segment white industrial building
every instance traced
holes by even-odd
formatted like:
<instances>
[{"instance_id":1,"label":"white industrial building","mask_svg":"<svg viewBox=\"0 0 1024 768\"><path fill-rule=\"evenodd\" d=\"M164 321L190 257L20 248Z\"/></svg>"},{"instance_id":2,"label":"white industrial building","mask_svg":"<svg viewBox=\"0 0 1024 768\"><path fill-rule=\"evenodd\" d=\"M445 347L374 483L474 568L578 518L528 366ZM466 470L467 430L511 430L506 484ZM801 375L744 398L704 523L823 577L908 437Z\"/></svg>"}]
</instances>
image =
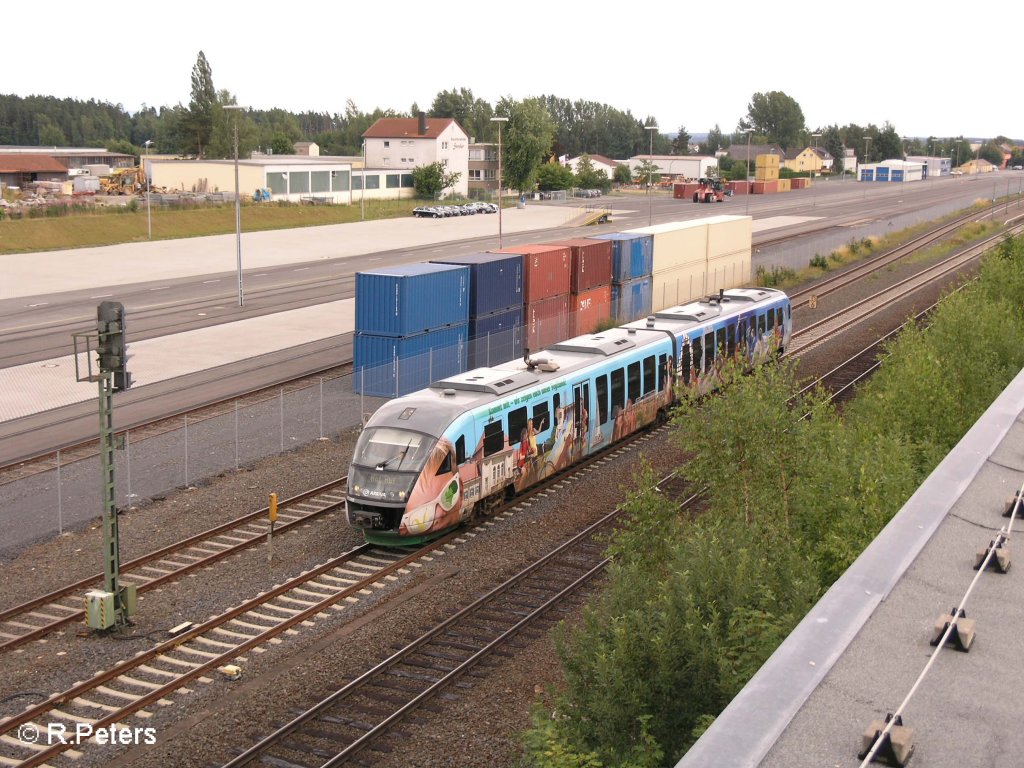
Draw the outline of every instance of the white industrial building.
<instances>
[{"instance_id":1,"label":"white industrial building","mask_svg":"<svg viewBox=\"0 0 1024 768\"><path fill-rule=\"evenodd\" d=\"M858 181L881 182L894 182L898 183L920 181L926 177L925 164L920 162L911 162L906 160L890 159L879 163L865 164L859 165Z\"/></svg>"},{"instance_id":2,"label":"white industrial building","mask_svg":"<svg viewBox=\"0 0 1024 768\"><path fill-rule=\"evenodd\" d=\"M680 156L674 155L639 155L629 158L628 163L631 171L635 177L642 164L650 160L656 168L655 173L664 177L680 177L692 179L708 177L710 169L715 168L717 173L718 160L714 157L695 155Z\"/></svg>"},{"instance_id":3,"label":"white industrial building","mask_svg":"<svg viewBox=\"0 0 1024 768\"><path fill-rule=\"evenodd\" d=\"M910 162L923 163L925 166L925 174L927 178L930 178L950 175L952 168L952 157L909 156L905 159Z\"/></svg>"}]
</instances>

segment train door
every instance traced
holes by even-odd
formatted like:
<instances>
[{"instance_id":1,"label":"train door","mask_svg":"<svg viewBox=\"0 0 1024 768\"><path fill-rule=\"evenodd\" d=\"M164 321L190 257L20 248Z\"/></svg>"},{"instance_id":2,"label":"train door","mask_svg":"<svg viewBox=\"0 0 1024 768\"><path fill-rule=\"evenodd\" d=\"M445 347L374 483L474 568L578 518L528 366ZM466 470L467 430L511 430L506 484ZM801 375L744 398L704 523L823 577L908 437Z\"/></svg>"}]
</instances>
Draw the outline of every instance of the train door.
<instances>
[{"instance_id":1,"label":"train door","mask_svg":"<svg viewBox=\"0 0 1024 768\"><path fill-rule=\"evenodd\" d=\"M573 435L574 443L577 448L576 455L581 455L587 452L589 448L589 381L573 384Z\"/></svg>"}]
</instances>

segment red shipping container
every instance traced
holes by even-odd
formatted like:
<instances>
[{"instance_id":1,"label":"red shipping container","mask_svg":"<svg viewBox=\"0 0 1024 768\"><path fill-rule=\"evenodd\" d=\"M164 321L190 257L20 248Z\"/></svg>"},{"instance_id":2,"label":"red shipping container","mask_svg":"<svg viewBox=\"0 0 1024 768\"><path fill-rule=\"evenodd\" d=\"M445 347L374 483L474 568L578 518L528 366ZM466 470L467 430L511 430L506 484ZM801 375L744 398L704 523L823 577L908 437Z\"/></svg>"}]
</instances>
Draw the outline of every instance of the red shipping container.
<instances>
[{"instance_id":1,"label":"red shipping container","mask_svg":"<svg viewBox=\"0 0 1024 768\"><path fill-rule=\"evenodd\" d=\"M582 238L546 243L547 245L568 246L571 252L571 270L570 293L576 294L599 286L608 285L612 282L612 241Z\"/></svg>"},{"instance_id":2,"label":"red shipping container","mask_svg":"<svg viewBox=\"0 0 1024 768\"><path fill-rule=\"evenodd\" d=\"M681 199L692 200L693 194L697 192L700 184L694 183L675 183L673 186L673 197L676 199Z\"/></svg>"},{"instance_id":3,"label":"red shipping container","mask_svg":"<svg viewBox=\"0 0 1024 768\"><path fill-rule=\"evenodd\" d=\"M571 337L594 333L602 322L611 319L611 285L609 284L570 296L572 312L569 331Z\"/></svg>"},{"instance_id":4,"label":"red shipping container","mask_svg":"<svg viewBox=\"0 0 1024 768\"><path fill-rule=\"evenodd\" d=\"M778 187L777 180L770 181L757 181L753 182L752 194L770 194L778 192Z\"/></svg>"},{"instance_id":5,"label":"red shipping container","mask_svg":"<svg viewBox=\"0 0 1024 768\"><path fill-rule=\"evenodd\" d=\"M529 305L540 300L560 295L566 295L570 292L571 256L570 249L566 246L558 246L538 244L529 244L502 249L490 252L519 254L523 255L523 286L524 304Z\"/></svg>"},{"instance_id":6,"label":"red shipping container","mask_svg":"<svg viewBox=\"0 0 1024 768\"><path fill-rule=\"evenodd\" d=\"M809 179L805 178L791 178L791 189L795 190L798 189L806 189L809 185Z\"/></svg>"},{"instance_id":7,"label":"red shipping container","mask_svg":"<svg viewBox=\"0 0 1024 768\"><path fill-rule=\"evenodd\" d=\"M749 189L750 183L747 181L732 181L727 183L726 188L732 190L734 194L749 194Z\"/></svg>"},{"instance_id":8,"label":"red shipping container","mask_svg":"<svg viewBox=\"0 0 1024 768\"><path fill-rule=\"evenodd\" d=\"M564 294L559 296L549 297L525 306L524 317L526 328L524 345L531 353L570 337L569 328L569 294Z\"/></svg>"}]
</instances>

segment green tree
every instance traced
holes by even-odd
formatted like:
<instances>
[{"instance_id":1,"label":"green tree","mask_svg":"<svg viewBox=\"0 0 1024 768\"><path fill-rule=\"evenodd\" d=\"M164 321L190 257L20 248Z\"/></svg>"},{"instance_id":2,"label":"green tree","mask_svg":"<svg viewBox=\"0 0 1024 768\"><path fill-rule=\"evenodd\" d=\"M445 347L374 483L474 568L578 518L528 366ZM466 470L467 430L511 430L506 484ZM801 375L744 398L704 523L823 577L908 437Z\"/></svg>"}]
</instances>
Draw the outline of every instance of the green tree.
<instances>
[{"instance_id":1,"label":"green tree","mask_svg":"<svg viewBox=\"0 0 1024 768\"><path fill-rule=\"evenodd\" d=\"M575 176L576 186L580 188L589 189L600 189L604 192L610 191L611 183L604 171L595 169L589 155L584 154L578 159L577 168Z\"/></svg>"},{"instance_id":2,"label":"green tree","mask_svg":"<svg viewBox=\"0 0 1024 768\"><path fill-rule=\"evenodd\" d=\"M644 187L654 184L661 178L657 172L660 166L647 159L643 159L639 163L633 176L634 182Z\"/></svg>"},{"instance_id":3,"label":"green tree","mask_svg":"<svg viewBox=\"0 0 1024 768\"><path fill-rule=\"evenodd\" d=\"M727 148L731 142L723 134L717 123L709 132L705 141L700 143L699 148L700 154L704 155L713 156L717 150Z\"/></svg>"},{"instance_id":4,"label":"green tree","mask_svg":"<svg viewBox=\"0 0 1024 768\"><path fill-rule=\"evenodd\" d=\"M1004 160L1003 152L995 142L989 142L984 144L979 148L978 157L987 161L998 167L1002 167Z\"/></svg>"},{"instance_id":5,"label":"green tree","mask_svg":"<svg viewBox=\"0 0 1024 768\"><path fill-rule=\"evenodd\" d=\"M893 125L887 122L872 143L872 148L873 156L877 157L883 160L888 159L903 159L904 155L904 142Z\"/></svg>"},{"instance_id":6,"label":"green tree","mask_svg":"<svg viewBox=\"0 0 1024 768\"><path fill-rule=\"evenodd\" d=\"M446 189L453 187L458 181L461 175L459 172L446 172L446 166L439 161L429 165L416 167L412 172L414 188L420 197L431 199L436 199L441 197Z\"/></svg>"},{"instance_id":7,"label":"green tree","mask_svg":"<svg viewBox=\"0 0 1024 768\"><path fill-rule=\"evenodd\" d=\"M837 125L831 125L821 131L820 144L827 152L832 155L833 161L832 173L839 175L844 174L844 163L845 149L839 129Z\"/></svg>"},{"instance_id":8,"label":"green tree","mask_svg":"<svg viewBox=\"0 0 1024 768\"><path fill-rule=\"evenodd\" d=\"M270 146L273 155L290 155L295 153L294 147L292 141L281 131L275 133L271 141Z\"/></svg>"},{"instance_id":9,"label":"green tree","mask_svg":"<svg viewBox=\"0 0 1024 768\"><path fill-rule=\"evenodd\" d=\"M628 164L622 163L617 163L614 173L614 181L619 184L632 184L632 173Z\"/></svg>"},{"instance_id":10,"label":"green tree","mask_svg":"<svg viewBox=\"0 0 1024 768\"><path fill-rule=\"evenodd\" d=\"M503 174L507 187L523 192L533 190L538 166L551 151L555 127L541 99L532 98L517 102L505 96L498 104L497 113L509 117L502 134Z\"/></svg>"},{"instance_id":11,"label":"green tree","mask_svg":"<svg viewBox=\"0 0 1024 768\"><path fill-rule=\"evenodd\" d=\"M473 96L472 90L460 87L458 90L442 91L436 95L428 113L429 117L455 119L471 138L475 138L479 142L496 140L496 130L490 120L493 115L493 109L489 103Z\"/></svg>"},{"instance_id":12,"label":"green tree","mask_svg":"<svg viewBox=\"0 0 1024 768\"><path fill-rule=\"evenodd\" d=\"M800 137L805 129L805 119L799 104L791 97L780 91L771 91L767 93L755 93L748 105L748 114L746 120L741 122L741 128L753 127L756 133L780 144L783 149L789 149L800 143Z\"/></svg>"},{"instance_id":13,"label":"green tree","mask_svg":"<svg viewBox=\"0 0 1024 768\"><path fill-rule=\"evenodd\" d=\"M575 181L575 177L570 169L557 163L542 163L537 170L537 184L539 189L544 191L561 190L571 189L574 185Z\"/></svg>"},{"instance_id":14,"label":"green tree","mask_svg":"<svg viewBox=\"0 0 1024 768\"><path fill-rule=\"evenodd\" d=\"M690 155L689 145L691 138L691 134L686 131L685 126L680 125L677 131L677 136L671 141L672 154L679 155Z\"/></svg>"},{"instance_id":15,"label":"green tree","mask_svg":"<svg viewBox=\"0 0 1024 768\"><path fill-rule=\"evenodd\" d=\"M216 103L216 91L213 84L212 71L204 52L200 50L191 75L191 97L188 114L187 123L188 150L200 158L204 157L206 148L214 129L214 110Z\"/></svg>"},{"instance_id":16,"label":"green tree","mask_svg":"<svg viewBox=\"0 0 1024 768\"><path fill-rule=\"evenodd\" d=\"M62 147L67 145L67 138L64 133L56 123L46 114L40 114L37 118L36 122L37 130L37 140L39 146L47 146Z\"/></svg>"}]
</instances>

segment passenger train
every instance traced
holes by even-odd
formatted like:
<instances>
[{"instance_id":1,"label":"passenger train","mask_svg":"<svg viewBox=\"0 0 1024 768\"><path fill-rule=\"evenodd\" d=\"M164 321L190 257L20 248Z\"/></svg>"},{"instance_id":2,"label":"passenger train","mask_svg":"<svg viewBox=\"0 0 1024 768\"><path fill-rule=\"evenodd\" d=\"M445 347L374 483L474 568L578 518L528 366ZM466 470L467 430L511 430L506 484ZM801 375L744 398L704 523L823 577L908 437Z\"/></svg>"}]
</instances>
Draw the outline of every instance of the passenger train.
<instances>
[{"instance_id":1,"label":"passenger train","mask_svg":"<svg viewBox=\"0 0 1024 768\"><path fill-rule=\"evenodd\" d=\"M719 368L727 358L741 358L752 367L787 346L792 330L791 306L784 292L763 287L722 290L718 295L654 313L647 318L604 331L563 341L519 360L465 372L437 382L426 389L386 402L368 421L356 444L348 476L347 511L349 524L363 530L367 541L385 545L414 545L436 538L516 493L649 424L667 412L679 386L704 394L717 386Z\"/></svg>"}]
</instances>

